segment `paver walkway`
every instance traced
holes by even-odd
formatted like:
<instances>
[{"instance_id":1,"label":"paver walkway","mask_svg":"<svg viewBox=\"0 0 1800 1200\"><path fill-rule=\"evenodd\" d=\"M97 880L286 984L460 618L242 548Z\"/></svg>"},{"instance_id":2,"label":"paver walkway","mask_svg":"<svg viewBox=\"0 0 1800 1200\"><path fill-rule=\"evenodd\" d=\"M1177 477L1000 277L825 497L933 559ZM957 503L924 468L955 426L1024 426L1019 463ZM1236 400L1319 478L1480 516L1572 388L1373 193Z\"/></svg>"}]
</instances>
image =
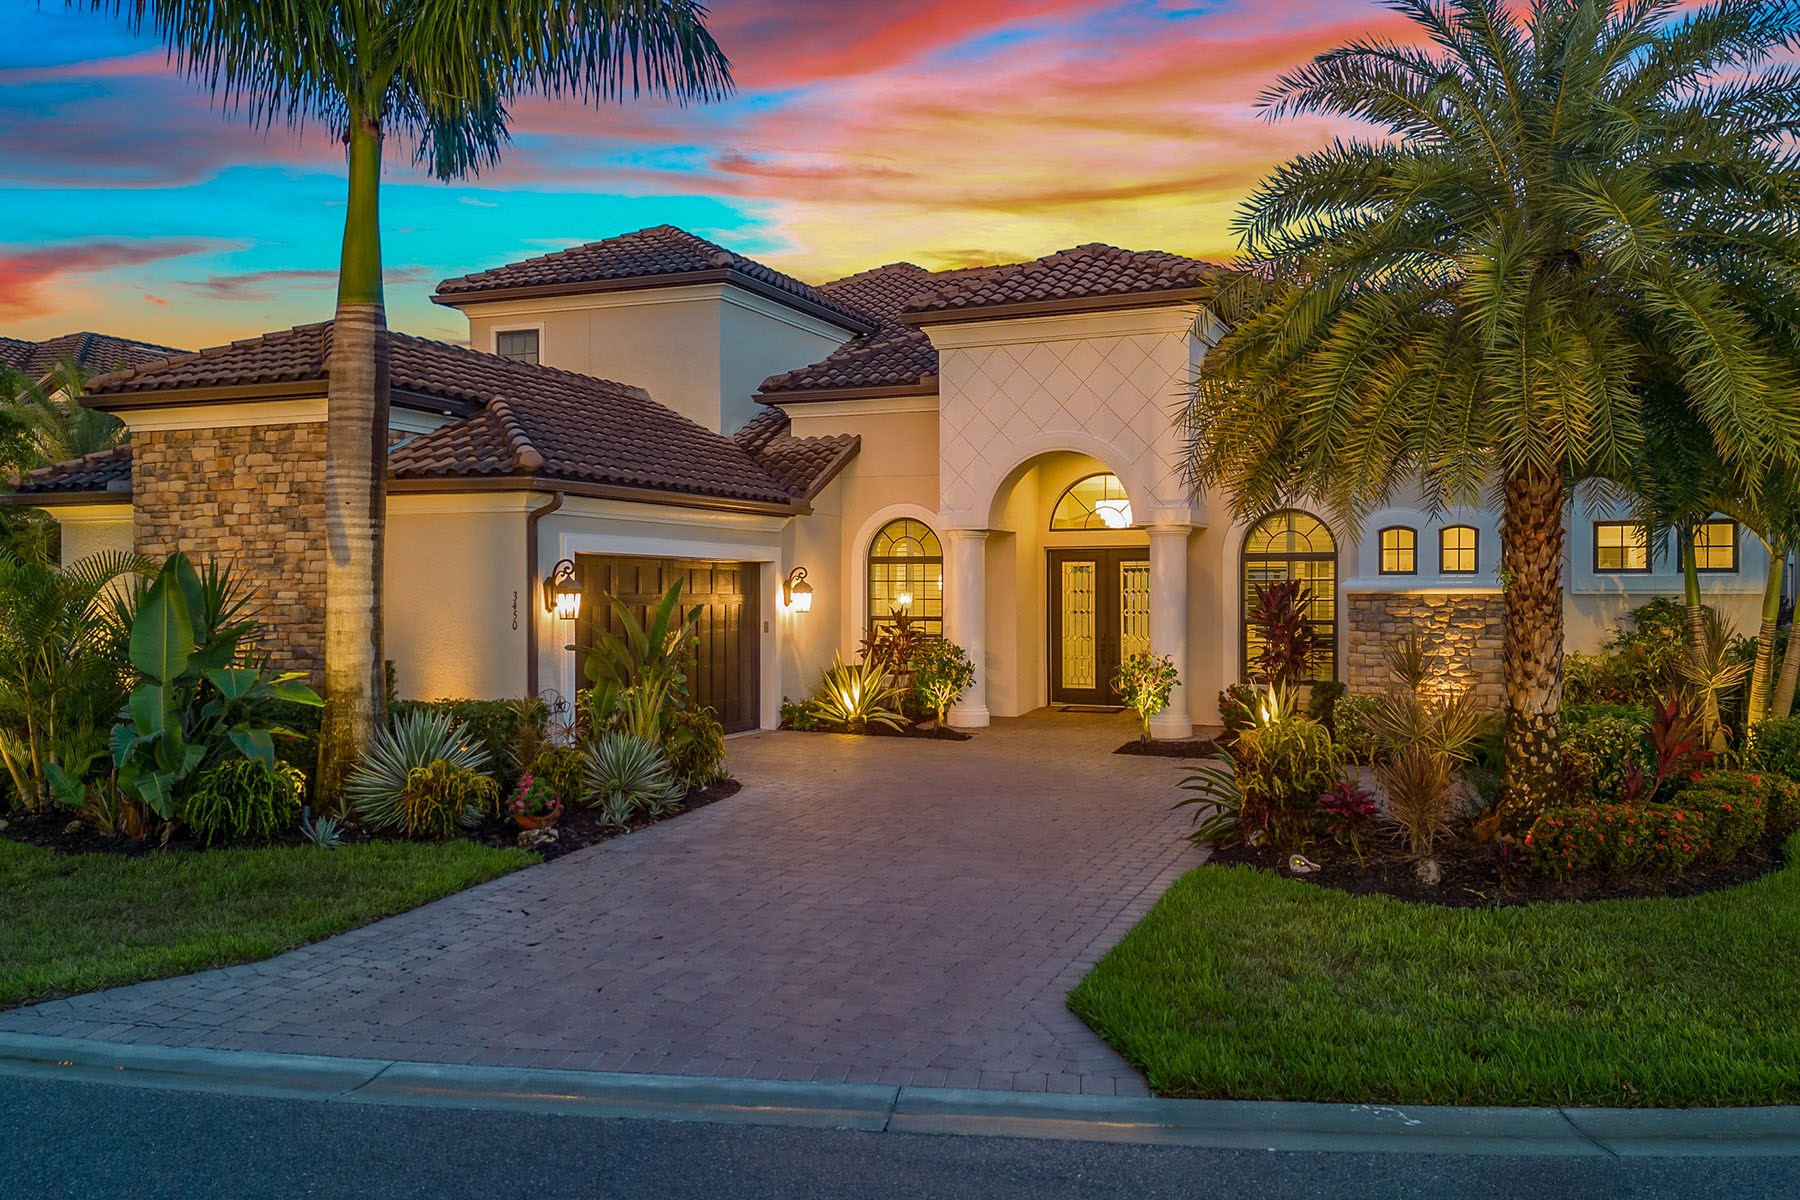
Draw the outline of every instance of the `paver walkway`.
<instances>
[{"instance_id":1,"label":"paver walkway","mask_svg":"<svg viewBox=\"0 0 1800 1200\"><path fill-rule=\"evenodd\" d=\"M731 740L730 763L744 790L724 802L267 961L61 1000L0 1014L0 1029L167 1045L533 1067L1145 1095L1142 1078L1064 1007L1065 992L1199 854L1181 837L1189 817L1169 810L1184 763L1109 754L1133 729L1122 717L1043 712L1000 722L964 744L776 732Z\"/></svg>"}]
</instances>

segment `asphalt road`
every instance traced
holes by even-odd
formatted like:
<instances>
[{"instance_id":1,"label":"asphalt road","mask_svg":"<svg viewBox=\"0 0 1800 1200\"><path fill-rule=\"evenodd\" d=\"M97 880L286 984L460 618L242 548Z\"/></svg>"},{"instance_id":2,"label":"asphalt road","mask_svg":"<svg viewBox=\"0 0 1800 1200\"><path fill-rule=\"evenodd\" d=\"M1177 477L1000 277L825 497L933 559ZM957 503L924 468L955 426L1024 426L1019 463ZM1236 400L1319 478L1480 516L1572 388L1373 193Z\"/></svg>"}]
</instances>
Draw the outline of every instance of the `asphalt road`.
<instances>
[{"instance_id":1,"label":"asphalt road","mask_svg":"<svg viewBox=\"0 0 1800 1200\"><path fill-rule=\"evenodd\" d=\"M242 1097L0 1077L0 1195L16 1200L56 1197L230 1197L474 1197L484 1200L567 1197L982 1197L1311 1197L1433 1200L1724 1197L1739 1200L1800 1195L1800 1159L1573 1159L1276 1153L1074 1142L847 1132L391 1107Z\"/></svg>"}]
</instances>

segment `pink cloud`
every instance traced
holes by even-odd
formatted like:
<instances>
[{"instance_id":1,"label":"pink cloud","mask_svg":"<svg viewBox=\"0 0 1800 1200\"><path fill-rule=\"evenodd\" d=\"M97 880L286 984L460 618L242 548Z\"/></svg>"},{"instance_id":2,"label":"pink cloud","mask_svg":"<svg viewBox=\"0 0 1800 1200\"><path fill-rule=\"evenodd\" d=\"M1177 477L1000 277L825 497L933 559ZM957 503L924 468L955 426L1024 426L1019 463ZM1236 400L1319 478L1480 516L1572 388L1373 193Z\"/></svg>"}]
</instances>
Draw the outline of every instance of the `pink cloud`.
<instances>
[{"instance_id":1,"label":"pink cloud","mask_svg":"<svg viewBox=\"0 0 1800 1200\"><path fill-rule=\"evenodd\" d=\"M219 248L216 243L193 239L174 239L130 241L104 239L35 248L0 248L0 316L17 317L37 314L46 304L45 292L53 285L76 282L113 269L186 256Z\"/></svg>"}]
</instances>

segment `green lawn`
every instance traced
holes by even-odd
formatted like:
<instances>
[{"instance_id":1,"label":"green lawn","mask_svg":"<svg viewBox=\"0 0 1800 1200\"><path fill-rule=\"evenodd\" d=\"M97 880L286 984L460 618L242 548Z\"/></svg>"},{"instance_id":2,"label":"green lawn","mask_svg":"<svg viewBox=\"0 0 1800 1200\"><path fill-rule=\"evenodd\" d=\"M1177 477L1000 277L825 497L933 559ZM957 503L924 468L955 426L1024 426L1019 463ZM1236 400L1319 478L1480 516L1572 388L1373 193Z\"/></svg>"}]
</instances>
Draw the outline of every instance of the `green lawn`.
<instances>
[{"instance_id":1,"label":"green lawn","mask_svg":"<svg viewBox=\"0 0 1800 1200\"><path fill-rule=\"evenodd\" d=\"M536 856L517 850L498 850L459 840L441 844L375 842L325 849L311 846L123 856L107 854L65 855L0 839L0 1008L90 990L260 959L428 902L536 861Z\"/></svg>"},{"instance_id":2,"label":"green lawn","mask_svg":"<svg viewBox=\"0 0 1800 1200\"><path fill-rule=\"evenodd\" d=\"M1349 895L1243 868L1199 868L1184 876L1070 994L1069 1006L1169 1095L1326 1101L1516 1105L1740 1105L1800 1101L1800 837L1788 841L1786 869L1751 884L1694 898L1535 905L1494 911L1445 909Z\"/></svg>"}]
</instances>

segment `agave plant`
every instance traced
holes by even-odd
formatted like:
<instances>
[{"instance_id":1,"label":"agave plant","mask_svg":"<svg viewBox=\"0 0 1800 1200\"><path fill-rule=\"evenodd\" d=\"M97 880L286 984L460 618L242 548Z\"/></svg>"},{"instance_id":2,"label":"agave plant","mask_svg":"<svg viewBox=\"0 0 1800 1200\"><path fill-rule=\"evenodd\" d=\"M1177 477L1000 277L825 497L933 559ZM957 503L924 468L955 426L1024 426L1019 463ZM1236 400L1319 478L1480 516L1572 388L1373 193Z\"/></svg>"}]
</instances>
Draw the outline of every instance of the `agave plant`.
<instances>
[{"instance_id":1,"label":"agave plant","mask_svg":"<svg viewBox=\"0 0 1800 1200\"><path fill-rule=\"evenodd\" d=\"M623 829L640 810L656 817L673 811L684 791L677 784L667 756L656 742L622 730L600 733L589 748L583 776L588 795L599 808L603 822Z\"/></svg>"},{"instance_id":2,"label":"agave plant","mask_svg":"<svg viewBox=\"0 0 1800 1200\"><path fill-rule=\"evenodd\" d=\"M870 655L855 665L846 664L840 654L825 672L815 695L810 702L814 714L828 724L853 733L863 733L871 723L900 729L904 718L897 710L901 691L887 683L888 666L880 656Z\"/></svg>"},{"instance_id":3,"label":"agave plant","mask_svg":"<svg viewBox=\"0 0 1800 1200\"><path fill-rule=\"evenodd\" d=\"M460 723L446 713L422 708L396 718L391 727L377 735L364 758L352 771L343 790L349 813L374 828L397 829L407 827L407 798L413 772L427 769L440 762L475 773L485 772L490 762L486 750L466 735Z\"/></svg>"}]
</instances>

